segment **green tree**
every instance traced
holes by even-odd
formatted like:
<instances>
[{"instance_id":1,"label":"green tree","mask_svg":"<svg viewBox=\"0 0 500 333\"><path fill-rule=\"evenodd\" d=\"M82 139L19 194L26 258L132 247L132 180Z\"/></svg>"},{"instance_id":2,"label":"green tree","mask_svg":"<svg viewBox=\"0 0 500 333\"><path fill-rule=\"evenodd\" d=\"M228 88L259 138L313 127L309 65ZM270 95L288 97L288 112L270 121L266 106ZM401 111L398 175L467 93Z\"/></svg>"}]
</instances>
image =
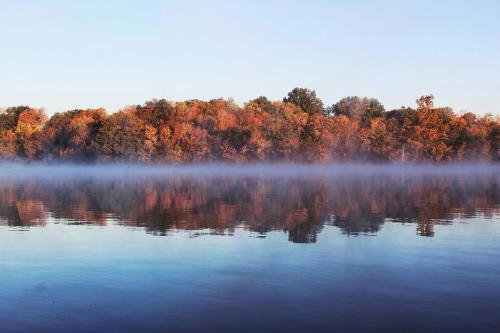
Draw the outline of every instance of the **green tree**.
<instances>
[{"instance_id":1,"label":"green tree","mask_svg":"<svg viewBox=\"0 0 500 333\"><path fill-rule=\"evenodd\" d=\"M275 110L273 103L267 98L265 96L261 96L252 100L247 103L249 105L253 105L257 107L262 111L270 113L273 113Z\"/></svg>"},{"instance_id":2,"label":"green tree","mask_svg":"<svg viewBox=\"0 0 500 333\"><path fill-rule=\"evenodd\" d=\"M384 106L376 99L372 98L361 98L357 96L352 96L348 97L345 97L328 109L328 114L336 116L344 115L352 119L358 120L363 127L369 126L372 119L376 117L380 117L384 114L385 110Z\"/></svg>"},{"instance_id":3,"label":"green tree","mask_svg":"<svg viewBox=\"0 0 500 333\"><path fill-rule=\"evenodd\" d=\"M322 114L325 112L324 108L323 103L316 95L315 91L304 88L295 88L286 95L288 96L283 99L283 103L291 103L299 107L303 111L309 115Z\"/></svg>"}]
</instances>

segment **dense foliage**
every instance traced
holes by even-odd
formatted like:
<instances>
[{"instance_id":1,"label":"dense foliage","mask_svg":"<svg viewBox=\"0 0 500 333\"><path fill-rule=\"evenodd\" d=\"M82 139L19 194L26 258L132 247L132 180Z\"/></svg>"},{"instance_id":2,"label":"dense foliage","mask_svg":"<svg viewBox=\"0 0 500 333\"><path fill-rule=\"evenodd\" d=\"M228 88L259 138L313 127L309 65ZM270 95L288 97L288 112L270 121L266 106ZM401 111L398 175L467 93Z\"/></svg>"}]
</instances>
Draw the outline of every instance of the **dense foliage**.
<instances>
[{"instance_id":1,"label":"dense foliage","mask_svg":"<svg viewBox=\"0 0 500 333\"><path fill-rule=\"evenodd\" d=\"M434 107L433 96L424 96L418 99L416 108L404 107L389 111L376 99L348 97L326 108L313 91L296 87L281 101L271 102L265 96L252 100L241 107L230 100L216 99L208 101L192 100L177 102L154 100L109 115L102 109L76 110L55 114L48 120L43 110L23 106L7 108L0 112L0 159L56 160L122 160L164 162L235 161L240 162L269 160L318 162L364 160L429 161L466 160L485 160L498 161L500 157L500 123L498 117L487 115L479 117L471 113L456 115L450 108Z\"/></svg>"}]
</instances>

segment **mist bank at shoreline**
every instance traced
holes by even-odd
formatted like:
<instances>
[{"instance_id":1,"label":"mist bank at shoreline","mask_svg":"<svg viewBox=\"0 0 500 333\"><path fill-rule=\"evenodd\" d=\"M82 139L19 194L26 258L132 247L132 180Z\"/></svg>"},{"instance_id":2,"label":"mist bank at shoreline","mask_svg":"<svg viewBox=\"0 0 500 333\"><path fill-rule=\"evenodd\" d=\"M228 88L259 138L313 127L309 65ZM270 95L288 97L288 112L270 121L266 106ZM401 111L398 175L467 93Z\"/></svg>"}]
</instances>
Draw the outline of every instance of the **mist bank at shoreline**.
<instances>
[{"instance_id":1,"label":"mist bank at shoreline","mask_svg":"<svg viewBox=\"0 0 500 333\"><path fill-rule=\"evenodd\" d=\"M402 175L445 175L489 174L500 175L500 164L492 162L488 163L460 163L456 162L444 163L414 163L410 164L394 163L344 163L320 164L314 163L310 164L298 163L257 163L245 164L223 163L196 163L177 165L169 164L123 163L116 162L98 163L65 163L43 162L17 163L0 161L0 179L19 179L33 177L49 178L84 177L101 177L108 178L147 177L191 176L200 177L224 177L239 176L262 177L312 177L316 176L367 175L385 174Z\"/></svg>"}]
</instances>

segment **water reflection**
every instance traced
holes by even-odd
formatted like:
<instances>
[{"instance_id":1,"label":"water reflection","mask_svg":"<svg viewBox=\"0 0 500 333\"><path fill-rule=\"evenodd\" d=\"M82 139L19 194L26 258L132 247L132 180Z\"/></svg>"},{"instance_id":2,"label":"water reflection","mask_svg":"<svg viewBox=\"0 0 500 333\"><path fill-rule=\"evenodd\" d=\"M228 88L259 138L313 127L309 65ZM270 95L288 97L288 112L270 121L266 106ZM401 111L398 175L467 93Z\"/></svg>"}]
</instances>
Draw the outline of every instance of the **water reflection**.
<instances>
[{"instance_id":1,"label":"water reflection","mask_svg":"<svg viewBox=\"0 0 500 333\"><path fill-rule=\"evenodd\" d=\"M449 224L456 218L465 219L479 215L489 218L499 214L500 195L498 189L498 175L494 173L476 175L457 174L445 175L416 174L406 175L379 174L315 175L304 177L220 176L206 177L181 176L159 177L134 177L123 179L102 179L94 177L73 179L69 177L47 179L34 177L23 179L0 181L0 224L15 227L45 226L52 217L56 223L106 225L110 223L117 223L129 227L140 227L155 235L164 235L177 230L206 230L214 234L232 234L236 228L243 227L263 237L270 231L280 230L287 232L289 240L296 243L315 243L324 225L334 225L347 235L374 234L388 221L400 223L415 223L416 235L433 237L435 224Z\"/></svg>"}]
</instances>

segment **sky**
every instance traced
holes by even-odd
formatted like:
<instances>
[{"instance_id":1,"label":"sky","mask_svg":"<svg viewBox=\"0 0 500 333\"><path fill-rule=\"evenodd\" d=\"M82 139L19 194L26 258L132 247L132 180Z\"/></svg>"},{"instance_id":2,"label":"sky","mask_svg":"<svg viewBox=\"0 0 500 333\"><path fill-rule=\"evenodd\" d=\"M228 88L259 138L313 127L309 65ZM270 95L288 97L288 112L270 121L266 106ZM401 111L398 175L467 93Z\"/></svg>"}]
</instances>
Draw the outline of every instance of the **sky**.
<instances>
[{"instance_id":1,"label":"sky","mask_svg":"<svg viewBox=\"0 0 500 333\"><path fill-rule=\"evenodd\" d=\"M405 105L414 107L416 98L425 94L434 94L437 105L453 107L456 112L469 111L482 114L500 115L500 0L371 1L260 0L164 1L51 1L0 0L0 106L28 105L45 108L48 114L79 108L105 107L109 112L157 98L170 100L230 98L241 104L262 94L273 100L280 100L294 87L313 88L327 106L346 96L376 97L389 109Z\"/></svg>"}]
</instances>

